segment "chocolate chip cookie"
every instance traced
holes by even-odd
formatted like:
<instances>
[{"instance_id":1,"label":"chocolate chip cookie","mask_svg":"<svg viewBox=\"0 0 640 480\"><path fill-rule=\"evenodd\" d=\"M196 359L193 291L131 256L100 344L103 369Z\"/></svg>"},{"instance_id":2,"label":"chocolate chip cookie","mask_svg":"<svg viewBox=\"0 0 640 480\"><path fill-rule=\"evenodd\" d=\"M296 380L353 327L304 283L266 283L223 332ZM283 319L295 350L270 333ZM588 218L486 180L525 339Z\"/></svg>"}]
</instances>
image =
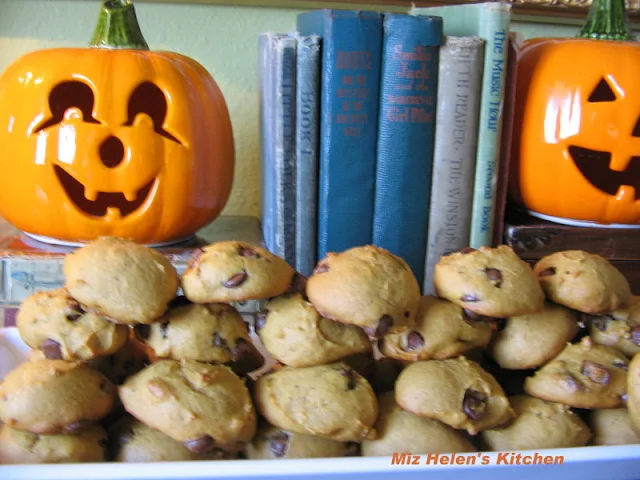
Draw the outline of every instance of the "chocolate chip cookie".
<instances>
[{"instance_id":1,"label":"chocolate chip cookie","mask_svg":"<svg viewBox=\"0 0 640 480\"><path fill-rule=\"evenodd\" d=\"M21 304L16 317L16 325L23 341L33 349L41 349L47 358L74 361L84 361L94 358L113 354L125 344L130 331L126 325L118 325L101 316L91 312L86 312L77 301L63 288L50 291L37 292L27 297Z\"/></svg>"},{"instance_id":2,"label":"chocolate chip cookie","mask_svg":"<svg viewBox=\"0 0 640 480\"><path fill-rule=\"evenodd\" d=\"M245 455L249 460L258 459L292 459L346 457L350 452L350 448L348 443L339 442L316 436L287 431L270 425L266 422L262 422L255 437L245 450Z\"/></svg>"},{"instance_id":3,"label":"chocolate chip cookie","mask_svg":"<svg viewBox=\"0 0 640 480\"><path fill-rule=\"evenodd\" d=\"M541 399L565 404L577 408L592 409L619 408L624 406L623 396L625 395L627 377L628 359L618 351L610 347L594 344L589 337L584 337L580 343L567 345L560 354L537 371L534 376L527 378L525 382L525 392L530 395Z\"/></svg>"},{"instance_id":4,"label":"chocolate chip cookie","mask_svg":"<svg viewBox=\"0 0 640 480\"><path fill-rule=\"evenodd\" d=\"M554 302L585 313L593 314L606 313L627 307L631 298L631 290L628 282L624 275L607 260L601 256L578 250L571 250L551 254L540 259L534 267L534 271L547 297Z\"/></svg>"},{"instance_id":5,"label":"chocolate chip cookie","mask_svg":"<svg viewBox=\"0 0 640 480\"><path fill-rule=\"evenodd\" d=\"M267 303L264 311L256 315L256 330L266 350L280 363L295 367L304 367L331 363L357 353L371 352L373 347L367 335L358 327L347 325L322 317L311 303L305 300L301 294L297 293L278 297Z\"/></svg>"},{"instance_id":6,"label":"chocolate chip cookie","mask_svg":"<svg viewBox=\"0 0 640 480\"><path fill-rule=\"evenodd\" d=\"M282 295L291 288L295 277L295 271L286 261L263 248L246 242L234 241L224 241L209 245L196 252L182 276L182 287L186 297L196 303L227 303L236 301L259 300Z\"/></svg>"},{"instance_id":7,"label":"chocolate chip cookie","mask_svg":"<svg viewBox=\"0 0 640 480\"><path fill-rule=\"evenodd\" d=\"M194 453L205 454L217 449L233 453L241 451L256 432L256 413L246 384L226 366L205 364L189 360L160 360L128 379L119 389L120 397L126 411L150 427L159 431L182 443Z\"/></svg>"},{"instance_id":8,"label":"chocolate chip cookie","mask_svg":"<svg viewBox=\"0 0 640 480\"><path fill-rule=\"evenodd\" d=\"M537 368L555 357L565 348L566 344L576 336L579 330L577 315L571 310L548 302L543 310L537 313L505 319L501 328L493 337L486 351L489 356L502 368L513 370L523 370Z\"/></svg>"},{"instance_id":9,"label":"chocolate chip cookie","mask_svg":"<svg viewBox=\"0 0 640 480\"><path fill-rule=\"evenodd\" d=\"M131 324L147 324L156 321L165 311L169 302L176 296L179 284L177 272L168 259L153 249L122 239L110 237L102 237L66 256L63 267L67 289L71 296L91 311L108 317L116 323Z\"/></svg>"},{"instance_id":10,"label":"chocolate chip cookie","mask_svg":"<svg viewBox=\"0 0 640 480\"><path fill-rule=\"evenodd\" d=\"M92 426L85 430L72 435L43 435L11 429L5 425L0 427L0 464L55 464L101 462L105 461L105 448L107 444L107 435L103 428L97 425Z\"/></svg>"},{"instance_id":11,"label":"chocolate chip cookie","mask_svg":"<svg viewBox=\"0 0 640 480\"><path fill-rule=\"evenodd\" d=\"M258 411L270 424L288 431L318 436L340 442L359 442L366 438L375 438L374 424L378 414L378 408L376 396L368 382L345 363L339 362L327 365L301 368L285 367L257 379L254 388L254 397Z\"/></svg>"},{"instance_id":12,"label":"chocolate chip cookie","mask_svg":"<svg viewBox=\"0 0 640 480\"><path fill-rule=\"evenodd\" d=\"M417 322L415 326L404 332L396 334L387 334L380 340L379 345L381 353L389 357L405 361L414 361L432 359L443 359L456 357L478 347L484 347L489 343L493 331L489 322L482 317L465 310L461 307L446 300L431 296L423 296L421 301L417 316Z\"/></svg>"},{"instance_id":13,"label":"chocolate chip cookie","mask_svg":"<svg viewBox=\"0 0 640 480\"><path fill-rule=\"evenodd\" d=\"M310 301L324 317L363 328L371 338L379 338L388 333L399 333L415 325L416 317L421 295L419 284L411 270L404 260L381 248L368 245L352 248L341 253L330 253L320 261L307 281L306 293Z\"/></svg>"},{"instance_id":14,"label":"chocolate chip cookie","mask_svg":"<svg viewBox=\"0 0 640 480\"><path fill-rule=\"evenodd\" d=\"M485 449L491 451L509 451L580 447L587 444L592 434L585 422L567 406L562 404L546 401L526 395L509 397L510 402L517 416L505 425L481 432L481 441Z\"/></svg>"},{"instance_id":15,"label":"chocolate chip cookie","mask_svg":"<svg viewBox=\"0 0 640 480\"><path fill-rule=\"evenodd\" d=\"M153 325L137 325L134 330L138 339L153 349L157 358L171 358L177 360L186 359L209 363L227 364L239 374L245 374L258 369L264 364L264 359L253 344L248 329L241 316L230 304L196 304L179 302Z\"/></svg>"},{"instance_id":16,"label":"chocolate chip cookie","mask_svg":"<svg viewBox=\"0 0 640 480\"><path fill-rule=\"evenodd\" d=\"M98 372L82 364L56 360L45 359L37 361L23 363L8 374L0 385L0 420L12 429L41 434L75 433L87 428L108 414L113 406L115 397L115 388L109 380Z\"/></svg>"},{"instance_id":17,"label":"chocolate chip cookie","mask_svg":"<svg viewBox=\"0 0 640 480\"><path fill-rule=\"evenodd\" d=\"M593 433L591 445L627 445L640 443L640 438L633 431L629 414L628 408L620 408L616 409L611 409L589 410L587 419Z\"/></svg>"},{"instance_id":18,"label":"chocolate chip cookie","mask_svg":"<svg viewBox=\"0 0 640 480\"><path fill-rule=\"evenodd\" d=\"M434 285L437 295L476 314L497 318L501 318L524 315L539 312L544 307L544 294L530 266L518 257L510 247L502 245L495 248L483 247L476 249L466 249L443 257L434 267Z\"/></svg>"},{"instance_id":19,"label":"chocolate chip cookie","mask_svg":"<svg viewBox=\"0 0 640 480\"><path fill-rule=\"evenodd\" d=\"M628 368L627 383L626 387L628 396L626 404L629 413L629 417L631 422L631 426L638 437L640 438L640 354L636 354L631 360Z\"/></svg>"},{"instance_id":20,"label":"chocolate chip cookie","mask_svg":"<svg viewBox=\"0 0 640 480\"><path fill-rule=\"evenodd\" d=\"M109 430L109 440L110 460L118 462L132 463L179 461L214 460L225 459L226 455L219 451L215 451L205 454L198 454L190 450L181 443L157 430L151 428L133 417L125 416L118 420Z\"/></svg>"},{"instance_id":21,"label":"chocolate chip cookie","mask_svg":"<svg viewBox=\"0 0 640 480\"><path fill-rule=\"evenodd\" d=\"M490 429L505 423L513 417L514 413L501 387L496 380L476 363L462 356L454 359L420 361L408 365L399 376L395 388L395 399L400 407L416 415L440 421L456 429L465 430L473 436L482 430Z\"/></svg>"},{"instance_id":22,"label":"chocolate chip cookie","mask_svg":"<svg viewBox=\"0 0 640 480\"><path fill-rule=\"evenodd\" d=\"M616 348L629 357L631 357L640 352L640 296L632 296L628 308L590 317L589 319L590 335L595 343L605 345Z\"/></svg>"},{"instance_id":23,"label":"chocolate chip cookie","mask_svg":"<svg viewBox=\"0 0 640 480\"><path fill-rule=\"evenodd\" d=\"M378 396L380 412L375 428L378 435L376 439L363 441L361 447L362 456L390 456L396 453L426 454L431 453L452 453L475 452L475 448L461 431L452 428L436 420L417 416L399 407L395 401L393 391Z\"/></svg>"}]
</instances>

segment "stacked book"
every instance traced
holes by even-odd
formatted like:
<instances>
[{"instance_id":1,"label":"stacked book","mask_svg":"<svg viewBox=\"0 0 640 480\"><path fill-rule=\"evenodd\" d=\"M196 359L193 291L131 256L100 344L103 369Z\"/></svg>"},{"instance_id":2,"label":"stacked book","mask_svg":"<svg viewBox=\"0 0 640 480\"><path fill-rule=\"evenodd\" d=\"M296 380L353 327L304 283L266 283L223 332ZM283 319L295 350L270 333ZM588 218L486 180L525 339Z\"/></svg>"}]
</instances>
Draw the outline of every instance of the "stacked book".
<instances>
[{"instance_id":1,"label":"stacked book","mask_svg":"<svg viewBox=\"0 0 640 480\"><path fill-rule=\"evenodd\" d=\"M432 265L444 254L469 246L493 245L498 205L498 168L501 149L511 7L509 3L490 2L473 4L410 9L406 14L319 9L298 15L296 32L286 34L266 33L259 35L262 173L263 177L263 231L266 246L307 276L318 261L330 252L339 252L358 245L374 244L404 258L423 285L424 293L432 293Z\"/></svg>"}]
</instances>

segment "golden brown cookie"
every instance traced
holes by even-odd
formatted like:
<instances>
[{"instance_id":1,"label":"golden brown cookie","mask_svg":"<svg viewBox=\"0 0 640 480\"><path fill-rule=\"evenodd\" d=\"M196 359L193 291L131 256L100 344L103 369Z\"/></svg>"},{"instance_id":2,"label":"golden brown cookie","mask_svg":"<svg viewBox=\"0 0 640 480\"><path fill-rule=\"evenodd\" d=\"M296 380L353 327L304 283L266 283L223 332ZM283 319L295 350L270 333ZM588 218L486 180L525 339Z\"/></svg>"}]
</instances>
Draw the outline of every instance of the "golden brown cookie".
<instances>
[{"instance_id":1,"label":"golden brown cookie","mask_svg":"<svg viewBox=\"0 0 640 480\"><path fill-rule=\"evenodd\" d=\"M256 315L256 330L266 350L280 363L295 367L304 367L331 363L357 353L372 352L373 345L362 329L351 325L347 325L322 317L311 303L305 300L301 294L295 293L275 298L266 304L264 311Z\"/></svg>"},{"instance_id":2,"label":"golden brown cookie","mask_svg":"<svg viewBox=\"0 0 640 480\"><path fill-rule=\"evenodd\" d=\"M565 348L566 344L576 336L579 330L578 321L574 312L564 307L547 302L543 310L537 313L509 318L504 320L504 326L493 337L486 351L491 358L503 369L522 370L537 368L558 355Z\"/></svg>"},{"instance_id":3,"label":"golden brown cookie","mask_svg":"<svg viewBox=\"0 0 640 480\"><path fill-rule=\"evenodd\" d=\"M246 242L234 241L223 241L206 246L197 252L182 276L182 287L186 297L194 303L227 303L237 301L266 299L284 294L292 285L296 273L286 261L263 248Z\"/></svg>"},{"instance_id":4,"label":"golden brown cookie","mask_svg":"<svg viewBox=\"0 0 640 480\"><path fill-rule=\"evenodd\" d=\"M381 353L389 357L405 361L414 361L432 359L443 359L455 357L466 353L475 348L486 346L489 342L493 331L489 323L482 318L467 312L461 307L446 300L431 296L423 296L421 301L417 316L417 322L414 327L402 333L385 335L380 341L379 346Z\"/></svg>"},{"instance_id":5,"label":"golden brown cookie","mask_svg":"<svg viewBox=\"0 0 640 480\"><path fill-rule=\"evenodd\" d=\"M475 452L475 448L462 432L454 429L436 420L415 415L399 407L395 401L393 391L378 396L380 412L375 428L378 435L377 439L363 440L361 448L362 456L390 456L396 453L426 454L431 453L452 453Z\"/></svg>"},{"instance_id":6,"label":"golden brown cookie","mask_svg":"<svg viewBox=\"0 0 640 480\"><path fill-rule=\"evenodd\" d=\"M164 313L170 301L176 296L179 283L177 272L168 259L153 249L122 239L110 237L102 237L66 256L63 269L66 280L66 288L72 297L92 311L108 317L114 322L126 324L152 323Z\"/></svg>"},{"instance_id":7,"label":"golden brown cookie","mask_svg":"<svg viewBox=\"0 0 640 480\"><path fill-rule=\"evenodd\" d=\"M254 389L254 397L258 411L270 424L288 431L313 435L341 442L359 442L365 438L375 437L373 426L378 414L377 399L369 383L359 374L342 362L338 362L328 365L300 368L284 367L272 373L259 377L256 381Z\"/></svg>"},{"instance_id":8,"label":"golden brown cookie","mask_svg":"<svg viewBox=\"0 0 640 480\"><path fill-rule=\"evenodd\" d=\"M351 450L348 443L339 442L316 436L287 431L262 422L255 437L245 449L245 455L249 460L262 459L292 459L344 457L350 454Z\"/></svg>"},{"instance_id":9,"label":"golden brown cookie","mask_svg":"<svg viewBox=\"0 0 640 480\"><path fill-rule=\"evenodd\" d=\"M244 382L226 366L205 364L189 360L160 360L128 379L119 389L120 397L126 411L150 427L159 431L182 443L191 451L202 454L218 449L233 453L241 451L256 432L256 413L248 390Z\"/></svg>"},{"instance_id":10,"label":"golden brown cookie","mask_svg":"<svg viewBox=\"0 0 640 480\"><path fill-rule=\"evenodd\" d=\"M437 295L476 314L497 318L513 317L538 312L544 308L544 294L530 266L518 257L510 247L502 245L495 248L482 247L478 249L466 249L443 257L434 267L434 285Z\"/></svg>"},{"instance_id":11,"label":"golden brown cookie","mask_svg":"<svg viewBox=\"0 0 640 480\"><path fill-rule=\"evenodd\" d=\"M306 285L306 293L310 301L323 316L342 323L359 326L364 329L371 338L379 338L388 333L399 333L414 325L421 295L419 284L407 263L402 259L381 248L369 245L361 247L355 247L340 253L330 253L318 263Z\"/></svg>"},{"instance_id":12,"label":"golden brown cookie","mask_svg":"<svg viewBox=\"0 0 640 480\"><path fill-rule=\"evenodd\" d=\"M483 447L489 451L512 451L578 447L586 445L592 434L588 427L581 418L565 405L546 401L526 395L519 395L508 398L517 416L506 424L493 429L485 430L480 434Z\"/></svg>"},{"instance_id":13,"label":"golden brown cookie","mask_svg":"<svg viewBox=\"0 0 640 480\"><path fill-rule=\"evenodd\" d=\"M560 354L537 371L534 376L527 378L525 382L525 392L530 395L541 399L564 404L577 408L593 409L614 408L621 408L624 404L623 398L626 388L628 359L618 351L610 347L594 344L589 337L584 337L580 343L567 345Z\"/></svg>"},{"instance_id":14,"label":"golden brown cookie","mask_svg":"<svg viewBox=\"0 0 640 480\"><path fill-rule=\"evenodd\" d=\"M56 360L45 359L37 361L23 363L9 373L0 385L0 420L12 429L42 434L74 433L86 428L108 414L113 406L115 397L115 388L109 380L98 372L82 364Z\"/></svg>"},{"instance_id":15,"label":"golden brown cookie","mask_svg":"<svg viewBox=\"0 0 640 480\"><path fill-rule=\"evenodd\" d=\"M605 345L616 348L629 357L631 357L640 351L640 296L632 296L628 308L590 317L589 319L590 335L595 343Z\"/></svg>"},{"instance_id":16,"label":"golden brown cookie","mask_svg":"<svg viewBox=\"0 0 640 480\"><path fill-rule=\"evenodd\" d=\"M140 371L152 362L149 352L146 347L134 338L129 337L125 345L114 354L104 357L99 357L86 362L87 366L97 370L107 377L110 381L116 385L120 385L130 376Z\"/></svg>"},{"instance_id":17,"label":"golden brown cookie","mask_svg":"<svg viewBox=\"0 0 640 480\"><path fill-rule=\"evenodd\" d=\"M110 460L118 462L132 463L179 461L216 460L225 459L223 452L215 451L205 454L198 454L190 450L181 443L157 430L151 428L133 417L125 416L118 420L109 430L109 440Z\"/></svg>"},{"instance_id":18,"label":"golden brown cookie","mask_svg":"<svg viewBox=\"0 0 640 480\"><path fill-rule=\"evenodd\" d=\"M640 438L640 354L635 354L629 363L626 388L627 390L627 400L626 405L629 412L629 417L631 422L631 426L638 437Z\"/></svg>"},{"instance_id":19,"label":"golden brown cookie","mask_svg":"<svg viewBox=\"0 0 640 480\"><path fill-rule=\"evenodd\" d=\"M554 302L585 313L596 314L609 312L627 307L631 298L631 290L628 282L624 275L607 260L601 256L578 250L571 250L554 253L539 260L534 267L534 271L547 297Z\"/></svg>"},{"instance_id":20,"label":"golden brown cookie","mask_svg":"<svg viewBox=\"0 0 640 480\"><path fill-rule=\"evenodd\" d=\"M78 302L70 296L65 289L37 292L27 297L20 306L16 319L16 325L22 339L30 348L42 350L47 358L73 361L90 359L113 354L123 346L128 339L129 331L127 325L118 325L99 315L84 311Z\"/></svg>"},{"instance_id":21,"label":"golden brown cookie","mask_svg":"<svg viewBox=\"0 0 640 480\"><path fill-rule=\"evenodd\" d=\"M235 308L227 304L195 304L187 302L177 303L153 325L137 325L134 329L138 340L151 347L157 358L169 358L177 360L188 359L207 363L228 364L237 374L245 374L261 368L265 360L253 344L247 326Z\"/></svg>"},{"instance_id":22,"label":"golden brown cookie","mask_svg":"<svg viewBox=\"0 0 640 480\"><path fill-rule=\"evenodd\" d=\"M59 434L55 435L41 435L29 432L14 430L4 425L0 427L0 464L51 464L74 463L105 462L105 448L107 444L107 435L103 428L98 425L92 426L85 430L72 435Z\"/></svg>"},{"instance_id":23,"label":"golden brown cookie","mask_svg":"<svg viewBox=\"0 0 640 480\"><path fill-rule=\"evenodd\" d=\"M482 430L493 428L506 422L513 417L514 413L501 387L496 380L476 363L462 356L454 359L420 361L408 365L399 376L395 388L395 399L400 407L416 415L440 421L456 429L465 430L473 436Z\"/></svg>"},{"instance_id":24,"label":"golden brown cookie","mask_svg":"<svg viewBox=\"0 0 640 480\"><path fill-rule=\"evenodd\" d=\"M629 414L628 408L619 408L617 409L610 409L590 410L588 413L588 422L594 434L590 445L623 445L636 444L640 443L640 439L633 431Z\"/></svg>"}]
</instances>

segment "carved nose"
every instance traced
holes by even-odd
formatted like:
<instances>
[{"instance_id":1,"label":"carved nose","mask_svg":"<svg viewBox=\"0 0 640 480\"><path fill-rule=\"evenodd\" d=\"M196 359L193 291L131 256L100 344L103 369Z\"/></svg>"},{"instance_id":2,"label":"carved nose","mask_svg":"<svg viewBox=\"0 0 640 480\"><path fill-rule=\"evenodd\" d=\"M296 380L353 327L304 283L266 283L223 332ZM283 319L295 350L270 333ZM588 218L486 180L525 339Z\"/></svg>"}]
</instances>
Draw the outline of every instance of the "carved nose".
<instances>
[{"instance_id":1,"label":"carved nose","mask_svg":"<svg viewBox=\"0 0 640 480\"><path fill-rule=\"evenodd\" d=\"M112 136L105 139L99 148L99 153L102 163L108 168L113 168L119 165L123 161L125 153L124 145L120 139L114 136Z\"/></svg>"}]
</instances>

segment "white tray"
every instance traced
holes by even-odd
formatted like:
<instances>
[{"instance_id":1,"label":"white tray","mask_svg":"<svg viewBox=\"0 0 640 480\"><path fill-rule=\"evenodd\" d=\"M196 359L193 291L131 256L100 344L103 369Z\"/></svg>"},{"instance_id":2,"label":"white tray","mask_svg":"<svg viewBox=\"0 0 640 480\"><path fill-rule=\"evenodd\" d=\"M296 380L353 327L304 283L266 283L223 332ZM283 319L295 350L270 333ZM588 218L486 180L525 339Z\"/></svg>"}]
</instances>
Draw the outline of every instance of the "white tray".
<instances>
[{"instance_id":1,"label":"white tray","mask_svg":"<svg viewBox=\"0 0 640 480\"><path fill-rule=\"evenodd\" d=\"M421 480L427 478L447 480L547 480L555 479L570 480L640 480L640 445L615 447L592 447L531 452L512 452L523 455L564 456L563 465L497 465L498 453L466 454L464 458L477 457L478 465L425 465L426 455L421 456L421 465L393 465L390 457L293 460L189 462L134 464L113 463L95 464L0 466L0 480L154 480L255 479L318 480L322 479L341 480ZM26 357L29 350L21 340L15 328L0 329L0 379ZM480 458L488 458L488 465L480 465Z\"/></svg>"}]
</instances>

